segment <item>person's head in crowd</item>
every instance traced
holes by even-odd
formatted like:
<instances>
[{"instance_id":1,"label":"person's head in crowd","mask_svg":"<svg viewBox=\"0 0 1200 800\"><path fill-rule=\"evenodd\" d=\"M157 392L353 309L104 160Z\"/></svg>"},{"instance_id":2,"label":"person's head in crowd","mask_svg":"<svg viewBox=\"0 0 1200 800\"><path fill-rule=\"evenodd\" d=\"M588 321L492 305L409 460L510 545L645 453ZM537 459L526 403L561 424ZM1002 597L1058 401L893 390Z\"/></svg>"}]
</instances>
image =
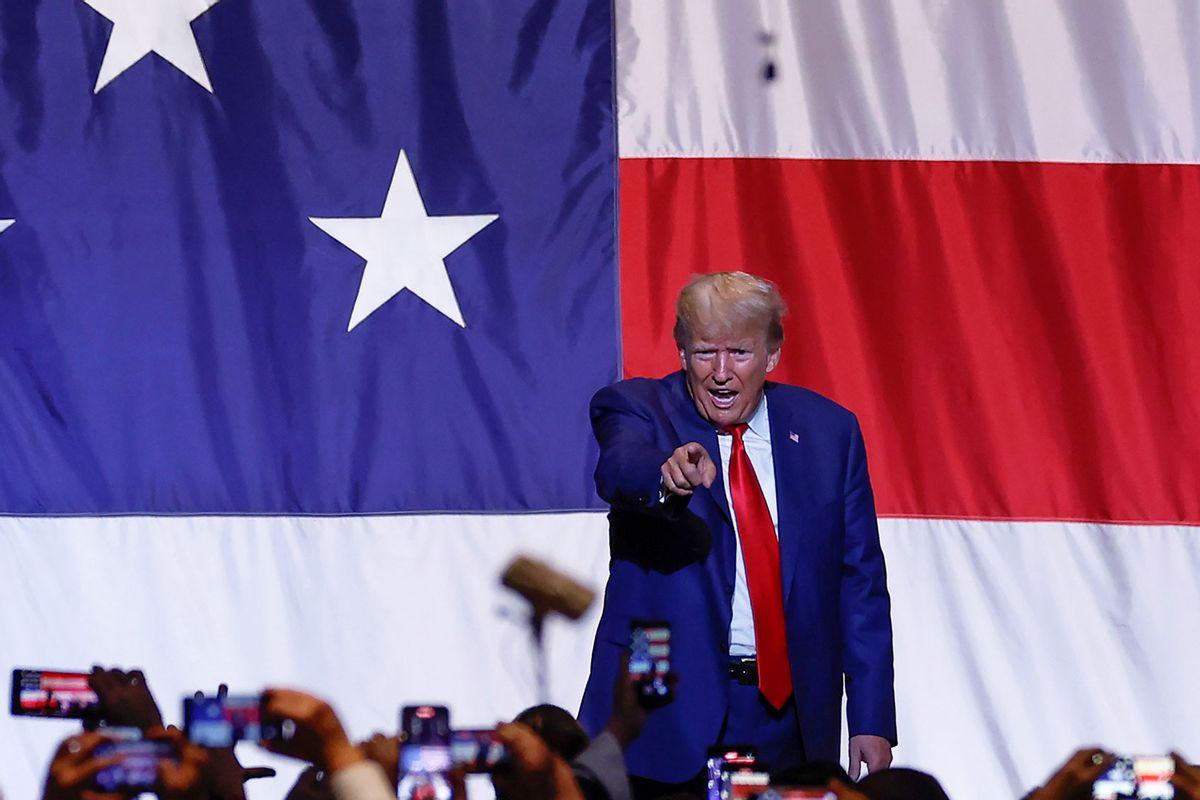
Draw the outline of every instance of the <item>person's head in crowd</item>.
<instances>
[{"instance_id":1,"label":"person's head in crowd","mask_svg":"<svg viewBox=\"0 0 1200 800\"><path fill-rule=\"evenodd\" d=\"M871 773L857 783L856 788L870 800L949 800L948 796L939 782L931 774L908 768L890 768Z\"/></svg>"},{"instance_id":2,"label":"person's head in crowd","mask_svg":"<svg viewBox=\"0 0 1200 800\"><path fill-rule=\"evenodd\" d=\"M264 748L311 763L287 795L294 800L318 800L392 796L398 774L398 737L378 734L358 745L352 744L331 705L305 692L270 688L263 693L264 713L293 722L295 732L289 739L258 742ZM142 671L94 668L89 681L99 700L97 714L85 721L88 726L117 725L142 729L143 738L169 740L179 757L162 760L156 793L163 800L246 800L242 785L247 779L275 775L271 768L242 768L231 747L209 748L194 745L175 727L166 727ZM535 800L582 800L580 789L565 758L552 750L541 737L526 725L509 724L498 727L496 736L509 748L509 764L497 780L497 793ZM95 775L115 762L115 756L96 756L96 749L110 737L101 728L65 739L49 765L42 800L120 800L127 795L96 792ZM525 711L567 754L587 747L588 739L576 721L560 707L542 706ZM450 772L449 781L455 800L465 800L464 774L458 770ZM220 686L218 696L227 695L226 686Z\"/></svg>"},{"instance_id":3,"label":"person's head in crowd","mask_svg":"<svg viewBox=\"0 0 1200 800\"><path fill-rule=\"evenodd\" d=\"M160 739L172 742L181 755L180 759L164 762L167 771L162 780L162 791L173 800L188 800L193 794L202 800L245 800L243 785L248 780L275 776L275 770L267 767L244 768L231 748L200 748L188 742L181 732L172 726L164 727L161 713L145 674L139 669L104 668L94 665L88 681L98 700L96 708L83 722L85 730L97 729L100 734L106 733L99 726L137 728L145 739ZM79 763L80 741L67 740L67 751L58 762L60 775L75 774L63 768L64 764ZM198 771L195 788L190 788L191 771ZM55 766L53 761L46 785L51 787ZM92 750L104 741L100 740L88 742ZM227 690L221 685L217 695L224 695ZM59 792L61 797L73 796ZM96 766L89 761L89 768Z\"/></svg>"},{"instance_id":4,"label":"person's head in crowd","mask_svg":"<svg viewBox=\"0 0 1200 800\"><path fill-rule=\"evenodd\" d=\"M508 768L493 774L493 782L497 797L525 800L583 800L583 795L567 762L560 756L552 751L543 739L522 723L506 723L496 728L496 735L508 750Z\"/></svg>"},{"instance_id":5,"label":"person's head in crowd","mask_svg":"<svg viewBox=\"0 0 1200 800\"><path fill-rule=\"evenodd\" d=\"M328 783L337 798L382 796L381 791L391 791L385 767L368 758L369 747L352 745L334 709L326 702L306 693L284 689L269 689L264 692L264 711L271 716L293 721L295 734L287 741L263 741L263 745L275 752L307 761L323 773L305 772L293 789L297 797L320 798L321 784ZM552 751L541 738L528 727L518 723L507 723L496 728L496 736L507 748L509 756L507 768L492 775L497 795L525 800L583 800L578 786L567 762ZM461 800L466 797L461 770L450 773L449 779L454 799ZM387 742L389 737L380 737L379 742Z\"/></svg>"},{"instance_id":6,"label":"person's head in crowd","mask_svg":"<svg viewBox=\"0 0 1200 800\"><path fill-rule=\"evenodd\" d=\"M781 771L771 773L771 781L773 785L790 786L824 786L831 780L835 778L847 783L851 782L849 775L841 765L834 761L810 761Z\"/></svg>"},{"instance_id":7,"label":"person's head in crowd","mask_svg":"<svg viewBox=\"0 0 1200 800\"><path fill-rule=\"evenodd\" d=\"M767 374L778 365L783 337L782 318L786 309L777 289L772 282L742 272L725 272L697 276L682 289L677 301L674 335L690 393L700 415L715 426L722 428L748 421L759 405Z\"/></svg>"},{"instance_id":8,"label":"person's head in crowd","mask_svg":"<svg viewBox=\"0 0 1200 800\"><path fill-rule=\"evenodd\" d=\"M811 761L794 767L771 773L771 786L783 787L823 788L831 792L839 800L867 800L866 796L858 792L858 788L845 770L840 764L830 761Z\"/></svg>"},{"instance_id":9,"label":"person's head in crowd","mask_svg":"<svg viewBox=\"0 0 1200 800\"><path fill-rule=\"evenodd\" d=\"M573 760L588 746L590 739L576 718L563 708L550 704L542 704L525 709L516 716L513 721L526 725L545 741L550 750L569 762Z\"/></svg>"}]
</instances>

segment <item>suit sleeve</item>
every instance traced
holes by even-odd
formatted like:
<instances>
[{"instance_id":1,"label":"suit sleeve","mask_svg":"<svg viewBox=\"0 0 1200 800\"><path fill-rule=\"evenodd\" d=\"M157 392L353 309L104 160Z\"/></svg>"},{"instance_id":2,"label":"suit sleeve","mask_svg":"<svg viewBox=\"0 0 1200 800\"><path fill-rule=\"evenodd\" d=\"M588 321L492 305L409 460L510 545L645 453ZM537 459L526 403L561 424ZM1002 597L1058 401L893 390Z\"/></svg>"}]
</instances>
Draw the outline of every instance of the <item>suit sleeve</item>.
<instances>
[{"instance_id":1,"label":"suit sleeve","mask_svg":"<svg viewBox=\"0 0 1200 800\"><path fill-rule=\"evenodd\" d=\"M884 560L880 544L874 502L868 474L865 447L858 423L853 421L845 482L845 530L840 601L844 668L847 697L847 717L850 735L871 734L884 737L894 744L897 740L895 712L893 653L889 598Z\"/></svg>"},{"instance_id":2,"label":"suit sleeve","mask_svg":"<svg viewBox=\"0 0 1200 800\"><path fill-rule=\"evenodd\" d=\"M660 467L673 452L656 445L656 426L649 409L637 402L617 385L601 389L592 399L590 413L593 431L600 448L600 454L595 473L596 488L601 498L615 507L652 513L658 510L661 479Z\"/></svg>"}]
</instances>

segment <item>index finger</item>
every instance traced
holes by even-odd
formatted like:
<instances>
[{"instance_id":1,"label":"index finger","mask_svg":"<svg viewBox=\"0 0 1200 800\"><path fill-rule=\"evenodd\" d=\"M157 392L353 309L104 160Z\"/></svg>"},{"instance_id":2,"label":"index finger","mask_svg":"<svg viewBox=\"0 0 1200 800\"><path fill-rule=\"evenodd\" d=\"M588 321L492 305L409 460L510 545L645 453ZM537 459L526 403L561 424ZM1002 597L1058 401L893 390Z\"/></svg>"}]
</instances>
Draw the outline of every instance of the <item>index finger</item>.
<instances>
[{"instance_id":1,"label":"index finger","mask_svg":"<svg viewBox=\"0 0 1200 800\"><path fill-rule=\"evenodd\" d=\"M693 488L704 484L706 476L704 470L697 464L690 462L685 462L681 467L681 471L688 484Z\"/></svg>"},{"instance_id":2,"label":"index finger","mask_svg":"<svg viewBox=\"0 0 1200 800\"><path fill-rule=\"evenodd\" d=\"M702 484L707 488L711 488L716 476L716 466L708 452L701 444L694 442L687 444L689 460L696 472L693 486Z\"/></svg>"}]
</instances>

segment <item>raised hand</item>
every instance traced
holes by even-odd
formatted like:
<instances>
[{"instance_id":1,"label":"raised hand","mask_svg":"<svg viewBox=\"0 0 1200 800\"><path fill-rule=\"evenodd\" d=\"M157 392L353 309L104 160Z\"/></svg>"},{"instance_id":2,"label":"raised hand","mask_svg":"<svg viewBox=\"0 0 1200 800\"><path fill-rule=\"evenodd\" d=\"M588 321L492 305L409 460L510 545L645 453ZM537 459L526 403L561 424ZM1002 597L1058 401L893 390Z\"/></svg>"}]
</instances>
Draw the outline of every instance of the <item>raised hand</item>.
<instances>
[{"instance_id":1,"label":"raised hand","mask_svg":"<svg viewBox=\"0 0 1200 800\"><path fill-rule=\"evenodd\" d=\"M1074 753L1047 781L1044 785L1027 796L1027 800L1092 800L1092 788L1095 781L1113 762L1112 754L1097 748L1084 748Z\"/></svg>"},{"instance_id":2,"label":"raised hand","mask_svg":"<svg viewBox=\"0 0 1200 800\"><path fill-rule=\"evenodd\" d=\"M1175 773L1172 783L1175 789L1177 800L1200 800L1200 767L1189 763L1184 757L1177 752L1174 751L1170 754L1175 763Z\"/></svg>"},{"instance_id":3,"label":"raised hand","mask_svg":"<svg viewBox=\"0 0 1200 800\"><path fill-rule=\"evenodd\" d=\"M669 458L661 466L662 486L669 493L680 496L690 496L699 486L710 487L717 477L716 466L704 446L696 442L689 442L675 449Z\"/></svg>"},{"instance_id":4,"label":"raised hand","mask_svg":"<svg viewBox=\"0 0 1200 800\"><path fill-rule=\"evenodd\" d=\"M233 747L206 748L208 759L203 771L203 781L208 793L206 800L245 800L244 784L249 780L274 776L277 772L271 767L244 767L240 762ZM217 696L222 702L228 695L228 686L223 683L218 686ZM201 701L204 697L203 692L195 692L195 698Z\"/></svg>"},{"instance_id":5,"label":"raised hand","mask_svg":"<svg viewBox=\"0 0 1200 800\"><path fill-rule=\"evenodd\" d=\"M158 794L161 800L211 800L205 782L205 770L209 756L205 749L189 742L178 728L171 726L164 729L159 729L149 734L146 738L171 742L178 754L178 759L168 759L161 762L159 768L159 789Z\"/></svg>"},{"instance_id":6,"label":"raised hand","mask_svg":"<svg viewBox=\"0 0 1200 800\"><path fill-rule=\"evenodd\" d=\"M359 743L358 748L368 759L377 763L382 767L392 785L397 785L399 777L399 753L400 739L395 736L390 736L377 732L369 739Z\"/></svg>"},{"instance_id":7,"label":"raised hand","mask_svg":"<svg viewBox=\"0 0 1200 800\"><path fill-rule=\"evenodd\" d=\"M89 678L89 684L96 693L100 701L99 718L111 725L138 728L145 731L162 726L162 716L142 671L136 668L127 672L117 668L107 669L95 665Z\"/></svg>"},{"instance_id":8,"label":"raised hand","mask_svg":"<svg viewBox=\"0 0 1200 800\"><path fill-rule=\"evenodd\" d=\"M331 706L323 700L303 692L287 689L269 689L264 692L264 710L269 716L292 720L295 725L294 735L285 741L265 740L259 744L277 753L307 761L331 773L367 758L349 741L341 723Z\"/></svg>"},{"instance_id":9,"label":"raised hand","mask_svg":"<svg viewBox=\"0 0 1200 800\"><path fill-rule=\"evenodd\" d=\"M542 739L529 727L520 723L505 723L496 728L497 737L505 744L509 754L509 769L493 774L493 782L499 796L524 798L522 800L583 800L583 796L569 766L558 756L553 753Z\"/></svg>"},{"instance_id":10,"label":"raised hand","mask_svg":"<svg viewBox=\"0 0 1200 800\"><path fill-rule=\"evenodd\" d=\"M94 757L94 750L108 738L98 732L86 732L68 738L61 743L52 760L48 770L42 796L43 800L122 800L122 794L96 792L90 788L95 777L100 771L119 762L120 756Z\"/></svg>"}]
</instances>

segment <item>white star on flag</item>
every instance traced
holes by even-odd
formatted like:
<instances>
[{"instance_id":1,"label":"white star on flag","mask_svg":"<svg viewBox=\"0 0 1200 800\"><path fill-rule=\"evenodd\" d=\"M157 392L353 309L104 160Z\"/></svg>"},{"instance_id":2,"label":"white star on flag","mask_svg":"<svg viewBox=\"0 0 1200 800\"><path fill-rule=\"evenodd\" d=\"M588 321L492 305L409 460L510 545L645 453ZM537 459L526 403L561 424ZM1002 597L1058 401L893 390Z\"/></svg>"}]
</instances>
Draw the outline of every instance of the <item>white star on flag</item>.
<instances>
[{"instance_id":1,"label":"white star on flag","mask_svg":"<svg viewBox=\"0 0 1200 800\"><path fill-rule=\"evenodd\" d=\"M309 218L312 223L367 261L347 330L351 330L394 296L406 288L464 329L465 323L446 269L444 258L500 216L496 214L445 216L428 216L405 152L401 149L381 216L366 218Z\"/></svg>"},{"instance_id":2,"label":"white star on flag","mask_svg":"<svg viewBox=\"0 0 1200 800\"><path fill-rule=\"evenodd\" d=\"M147 54L156 53L212 93L212 87L191 26L192 22L220 0L82 0L114 24L94 89L95 94Z\"/></svg>"},{"instance_id":3,"label":"white star on flag","mask_svg":"<svg viewBox=\"0 0 1200 800\"><path fill-rule=\"evenodd\" d=\"M4 232L8 228L16 221L12 219L0 219L0 233Z\"/></svg>"}]
</instances>

